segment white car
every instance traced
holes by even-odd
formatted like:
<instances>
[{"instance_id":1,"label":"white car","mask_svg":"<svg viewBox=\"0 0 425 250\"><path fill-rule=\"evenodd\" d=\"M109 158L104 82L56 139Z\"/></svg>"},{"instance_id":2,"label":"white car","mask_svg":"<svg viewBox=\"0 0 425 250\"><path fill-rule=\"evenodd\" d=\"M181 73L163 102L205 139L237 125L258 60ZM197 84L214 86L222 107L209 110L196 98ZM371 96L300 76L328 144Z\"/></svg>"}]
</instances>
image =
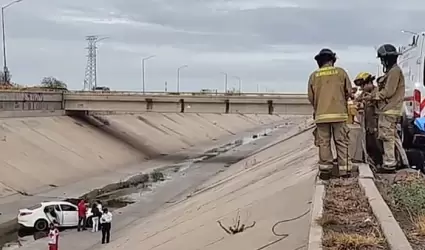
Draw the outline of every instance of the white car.
<instances>
[{"instance_id":1,"label":"white car","mask_svg":"<svg viewBox=\"0 0 425 250\"><path fill-rule=\"evenodd\" d=\"M48 202L42 202L34 206L27 208L19 210L18 218L18 222L21 226L29 228L33 228L38 231L42 231L47 230L51 222L56 221L59 225L59 227L73 227L78 226L78 207L70 202L60 201L52 201ZM88 219L91 215L91 209L88 209L87 214Z\"/></svg>"}]
</instances>

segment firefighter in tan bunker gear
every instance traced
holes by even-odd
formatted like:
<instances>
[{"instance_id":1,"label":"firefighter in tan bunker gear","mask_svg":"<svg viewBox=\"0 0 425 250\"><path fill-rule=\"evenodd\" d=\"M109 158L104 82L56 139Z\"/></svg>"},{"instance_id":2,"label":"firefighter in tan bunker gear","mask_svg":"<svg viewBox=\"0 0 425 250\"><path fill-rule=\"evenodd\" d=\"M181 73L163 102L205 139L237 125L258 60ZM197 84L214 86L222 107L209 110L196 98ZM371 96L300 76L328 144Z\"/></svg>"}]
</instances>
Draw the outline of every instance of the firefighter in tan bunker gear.
<instances>
[{"instance_id":1,"label":"firefighter in tan bunker gear","mask_svg":"<svg viewBox=\"0 0 425 250\"><path fill-rule=\"evenodd\" d=\"M365 138L365 144L366 151L368 155L375 165L382 165L382 153L383 151L382 146L378 139L378 116L376 112L377 102L370 100L367 101L362 98L365 96L376 95L378 88L374 85L374 81L376 77L369 73L365 72L360 72L357 76L354 81L355 85L361 88L362 92L357 98L356 101L360 104L359 107L362 111L363 117L362 122L362 126L364 126Z\"/></svg>"},{"instance_id":2,"label":"firefighter in tan bunker gear","mask_svg":"<svg viewBox=\"0 0 425 250\"><path fill-rule=\"evenodd\" d=\"M397 59L400 54L394 46L389 44L384 44L377 50L377 57L380 58L385 74L378 82L379 87L377 92L366 99L374 100L377 102L378 124L378 137L383 143L383 147L384 151L382 169L391 171L396 169L397 161L395 155L395 142L397 135L396 125L402 113L402 107L405 94L405 80L401 69L397 64Z\"/></svg>"},{"instance_id":3,"label":"firefighter in tan bunker gear","mask_svg":"<svg viewBox=\"0 0 425 250\"><path fill-rule=\"evenodd\" d=\"M315 57L319 68L310 75L308 86L308 98L314 110L314 117L317 129L315 132L315 143L319 148L319 171L323 173L330 173L333 168L333 156L331 148L331 141L333 137L336 148L337 158L340 176L345 176L351 172L351 161L348 152L348 146L349 142L348 133L349 131L346 123L348 118L347 102L351 94L351 82L345 70L339 67L335 67L336 58L336 54L329 49L323 49Z\"/></svg>"}]
</instances>

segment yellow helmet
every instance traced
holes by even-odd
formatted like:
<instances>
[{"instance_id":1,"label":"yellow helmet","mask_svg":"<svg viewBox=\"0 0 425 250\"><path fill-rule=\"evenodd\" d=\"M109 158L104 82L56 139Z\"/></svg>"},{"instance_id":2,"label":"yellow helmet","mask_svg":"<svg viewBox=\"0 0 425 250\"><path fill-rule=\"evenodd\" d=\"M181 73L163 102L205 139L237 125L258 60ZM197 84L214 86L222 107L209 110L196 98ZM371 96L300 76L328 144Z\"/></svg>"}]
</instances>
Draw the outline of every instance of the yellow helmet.
<instances>
[{"instance_id":1,"label":"yellow helmet","mask_svg":"<svg viewBox=\"0 0 425 250\"><path fill-rule=\"evenodd\" d=\"M375 76L374 76L369 73L365 72L360 72L356 77L354 81L354 84L357 86L361 86L369 82L373 82L375 80Z\"/></svg>"}]
</instances>

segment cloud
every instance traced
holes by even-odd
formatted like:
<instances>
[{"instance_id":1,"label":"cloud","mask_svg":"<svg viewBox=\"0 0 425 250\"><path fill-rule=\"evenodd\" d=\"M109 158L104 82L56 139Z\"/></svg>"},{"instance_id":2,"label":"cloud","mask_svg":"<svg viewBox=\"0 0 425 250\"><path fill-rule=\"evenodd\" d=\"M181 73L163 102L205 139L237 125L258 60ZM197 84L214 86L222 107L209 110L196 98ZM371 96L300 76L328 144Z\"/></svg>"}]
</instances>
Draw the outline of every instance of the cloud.
<instances>
[{"instance_id":1,"label":"cloud","mask_svg":"<svg viewBox=\"0 0 425 250\"><path fill-rule=\"evenodd\" d=\"M224 83L222 72L229 73L229 86L239 82L230 76L241 77L245 91L255 91L259 85L263 89L285 92L305 92L308 75L316 68L313 57L323 47L330 47L339 55L338 64L346 68L352 77L359 71L369 70L376 73L377 62L373 46L388 42L396 44L407 43L411 37L401 33L401 28L421 32L421 24L425 21L423 1L407 0L402 2L377 0L372 2L363 0L347 2L332 0L261 0L148 0L144 1L130 0L123 1L113 0L70 1L62 0L24 0L6 10L6 24L8 63L14 81L24 84L37 84L43 76L55 76L66 82L74 89L82 89L87 59L85 35L107 36L111 38L98 44L98 83L118 90L141 90L141 58L151 55L157 56L146 62L146 84L148 90L163 90L166 81L169 89L175 89L177 67L186 64L190 67L181 71L181 91L195 91L202 88L223 89ZM3 5L7 0L0 0Z\"/></svg>"}]
</instances>

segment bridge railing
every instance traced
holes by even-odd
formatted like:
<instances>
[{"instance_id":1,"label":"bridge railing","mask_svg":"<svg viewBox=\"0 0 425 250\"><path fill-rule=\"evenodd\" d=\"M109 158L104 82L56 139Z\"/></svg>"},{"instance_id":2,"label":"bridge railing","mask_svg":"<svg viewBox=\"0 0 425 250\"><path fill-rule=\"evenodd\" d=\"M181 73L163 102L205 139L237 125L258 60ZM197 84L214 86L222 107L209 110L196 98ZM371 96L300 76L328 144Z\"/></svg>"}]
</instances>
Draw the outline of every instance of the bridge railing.
<instances>
[{"instance_id":1,"label":"bridge railing","mask_svg":"<svg viewBox=\"0 0 425 250\"><path fill-rule=\"evenodd\" d=\"M90 91L68 90L57 89L41 88L8 88L6 89L0 89L0 92L17 93L17 92L24 93L63 93L85 95L145 95L184 96L248 96L263 96L278 97L278 96L307 98L305 93L280 93L276 92L272 93L251 92L235 93L231 92L227 93L221 92L167 92L153 91L149 92L133 91Z\"/></svg>"},{"instance_id":2,"label":"bridge railing","mask_svg":"<svg viewBox=\"0 0 425 250\"><path fill-rule=\"evenodd\" d=\"M249 93L251 92L239 93L213 93L191 92L148 92L142 93L144 92L130 91L68 91L67 93L71 94L90 95L145 95L150 96L148 95L181 96L236 96L234 97L241 96L249 97L252 96L264 96L277 97L281 96L288 97L295 97L306 98L308 95L301 93L259 93L255 92Z\"/></svg>"}]
</instances>

